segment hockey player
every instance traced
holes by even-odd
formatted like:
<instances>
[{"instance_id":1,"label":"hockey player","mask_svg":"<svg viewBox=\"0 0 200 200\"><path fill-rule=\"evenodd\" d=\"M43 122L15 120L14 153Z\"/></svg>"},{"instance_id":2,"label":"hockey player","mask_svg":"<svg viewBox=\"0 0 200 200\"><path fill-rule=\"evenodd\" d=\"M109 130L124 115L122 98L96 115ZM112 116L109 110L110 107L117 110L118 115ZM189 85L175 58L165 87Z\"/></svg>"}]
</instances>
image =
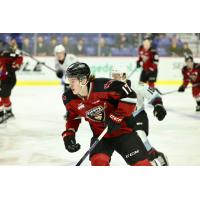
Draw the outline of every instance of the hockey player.
<instances>
[{"instance_id":1,"label":"hockey player","mask_svg":"<svg viewBox=\"0 0 200 200\"><path fill-rule=\"evenodd\" d=\"M148 83L149 87L155 88L155 83L157 79L158 69L157 69L158 67L159 57L156 51L156 50L151 47L151 40L149 36L146 36L143 41L143 45L139 47L139 58L137 62L137 68L138 68L142 67L142 71L140 77L140 82L147 83Z\"/></svg>"},{"instance_id":2,"label":"hockey player","mask_svg":"<svg viewBox=\"0 0 200 200\"><path fill-rule=\"evenodd\" d=\"M62 83L64 86L64 91L66 90L69 85L69 83L65 81L64 75L66 71L67 68L72 64L78 61L77 57L75 55L71 54L67 54L65 47L62 45L57 45L54 49L55 60L55 64L56 74L58 78L62 79ZM65 120L67 116L67 112L64 116Z\"/></svg>"},{"instance_id":3,"label":"hockey player","mask_svg":"<svg viewBox=\"0 0 200 200\"><path fill-rule=\"evenodd\" d=\"M183 84L179 87L178 91L180 92L184 92L186 87L187 87L190 82L193 86L192 88L192 92L194 99L195 99L197 104L196 109L197 113L198 112L200 111L200 64L195 63L192 55L186 55L185 58L186 65L182 68L183 82Z\"/></svg>"},{"instance_id":4,"label":"hockey player","mask_svg":"<svg viewBox=\"0 0 200 200\"><path fill-rule=\"evenodd\" d=\"M68 113L66 125L66 129L62 134L65 146L66 149L70 152L77 152L80 148L80 144L76 143L75 134L77 132L80 122L80 117L82 117L89 122L93 135L91 142L92 145L96 139L103 131L106 127L108 127L106 135L102 139L93 150L90 155L91 166L106 166L110 165L111 157L114 151L116 151L121 155L128 165L139 166L149 166L152 164L147 160L148 155L143 143L131 126L133 117L132 114L135 108L136 94L127 84L109 79L103 78L96 78L90 75L90 69L88 65L84 63L77 62L68 67L66 73L71 87L63 94L63 101Z\"/></svg>"},{"instance_id":5,"label":"hockey player","mask_svg":"<svg viewBox=\"0 0 200 200\"><path fill-rule=\"evenodd\" d=\"M64 76L62 75L64 75L67 68L69 66L73 63L77 62L78 60L76 56L71 54L67 54L65 47L62 45L57 45L54 50L55 60L55 64L56 74L58 78L62 79L62 83L64 86L64 91L65 89L66 88L68 84L65 83Z\"/></svg>"},{"instance_id":6,"label":"hockey player","mask_svg":"<svg viewBox=\"0 0 200 200\"><path fill-rule=\"evenodd\" d=\"M15 72L19 69L23 62L23 57L16 51L18 50L14 51L16 52L6 51L5 50L0 52L0 123L2 123L6 121L8 119L14 117L14 115L12 111L12 104L10 99L11 93L12 90L16 83L16 76Z\"/></svg>"},{"instance_id":7,"label":"hockey player","mask_svg":"<svg viewBox=\"0 0 200 200\"><path fill-rule=\"evenodd\" d=\"M153 105L154 109L153 113L155 117L157 117L159 121L163 120L167 114L165 109L163 105L161 96L157 93L157 91L151 88L150 88L143 84L132 84L131 86L131 81L127 79L127 75L126 71L123 66L121 67L116 67L116 66L112 68L112 72L111 74L113 79L127 83L136 93L137 95L137 100L136 109L133 114L135 120L135 124L134 129L137 133L143 142L148 152L150 162L151 160L156 165L160 165L164 166L168 165L167 159L163 153L157 151L150 143L147 137L148 137L149 131L149 122L147 114L145 110L144 103L145 99L147 99L149 103Z\"/></svg>"}]
</instances>

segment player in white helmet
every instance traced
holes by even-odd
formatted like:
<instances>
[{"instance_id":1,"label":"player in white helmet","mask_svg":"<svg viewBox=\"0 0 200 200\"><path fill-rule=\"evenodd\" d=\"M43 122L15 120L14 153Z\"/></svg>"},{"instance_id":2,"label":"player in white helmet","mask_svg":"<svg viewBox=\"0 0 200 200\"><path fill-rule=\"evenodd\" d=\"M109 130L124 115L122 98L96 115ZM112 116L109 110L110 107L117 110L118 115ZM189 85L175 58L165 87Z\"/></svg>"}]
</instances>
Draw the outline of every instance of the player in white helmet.
<instances>
[{"instance_id":1,"label":"player in white helmet","mask_svg":"<svg viewBox=\"0 0 200 200\"><path fill-rule=\"evenodd\" d=\"M64 83L65 89L67 85L64 80L64 76L62 75L64 75L67 68L72 64L78 61L78 60L76 56L72 54L68 54L66 51L66 50L64 46L60 44L61 45L57 45L54 49L55 60L55 64L56 74L58 78L62 79L62 81L63 85Z\"/></svg>"},{"instance_id":2,"label":"player in white helmet","mask_svg":"<svg viewBox=\"0 0 200 200\"><path fill-rule=\"evenodd\" d=\"M66 81L64 75L68 67L72 64L77 62L78 60L76 56L72 54L68 54L64 46L60 44L61 45L57 45L54 49L55 61L55 65L56 73L57 77L61 79L64 86L64 90L65 92L69 85ZM64 116L65 120L67 116L67 112Z\"/></svg>"},{"instance_id":3,"label":"player in white helmet","mask_svg":"<svg viewBox=\"0 0 200 200\"><path fill-rule=\"evenodd\" d=\"M137 103L136 105L137 109L133 114L135 120L134 129L140 137L146 148L149 154L149 160L153 162L156 165L160 165L164 166L168 165L168 161L163 153L159 152L153 147L151 145L147 137L148 137L149 131L149 122L147 114L145 110L144 102L146 98L148 102L154 106L154 110L153 112L154 116L158 118L159 121L163 120L167 114L162 102L162 98L161 97L155 89L151 88L150 89L147 85L141 84L132 84L131 86L131 81L127 79L127 74L126 70L124 66L114 66L116 67L112 67L111 75L113 79L120 81L126 82L136 93L137 95Z\"/></svg>"}]
</instances>

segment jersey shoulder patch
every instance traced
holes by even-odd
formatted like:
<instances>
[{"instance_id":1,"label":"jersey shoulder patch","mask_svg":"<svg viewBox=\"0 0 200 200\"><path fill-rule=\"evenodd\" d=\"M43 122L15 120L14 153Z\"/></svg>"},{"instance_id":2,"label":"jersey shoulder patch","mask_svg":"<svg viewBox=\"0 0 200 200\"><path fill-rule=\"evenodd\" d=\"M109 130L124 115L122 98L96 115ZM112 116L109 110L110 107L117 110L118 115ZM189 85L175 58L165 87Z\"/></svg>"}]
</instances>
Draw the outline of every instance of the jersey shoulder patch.
<instances>
[{"instance_id":1,"label":"jersey shoulder patch","mask_svg":"<svg viewBox=\"0 0 200 200\"><path fill-rule=\"evenodd\" d=\"M73 94L72 90L69 88L63 93L62 98L64 105L68 104L69 102L73 100L79 98L77 96Z\"/></svg>"},{"instance_id":2,"label":"jersey shoulder patch","mask_svg":"<svg viewBox=\"0 0 200 200\"><path fill-rule=\"evenodd\" d=\"M187 66L183 66L182 71L183 72L187 71Z\"/></svg>"},{"instance_id":3,"label":"jersey shoulder patch","mask_svg":"<svg viewBox=\"0 0 200 200\"><path fill-rule=\"evenodd\" d=\"M194 63L194 68L200 70L200 63Z\"/></svg>"},{"instance_id":4,"label":"jersey shoulder patch","mask_svg":"<svg viewBox=\"0 0 200 200\"><path fill-rule=\"evenodd\" d=\"M156 49L152 48L150 50L153 54L157 54L157 53Z\"/></svg>"},{"instance_id":5,"label":"jersey shoulder patch","mask_svg":"<svg viewBox=\"0 0 200 200\"><path fill-rule=\"evenodd\" d=\"M93 81L94 87L94 92L102 92L106 90L106 89L110 87L110 85L114 80L107 78L95 78L94 83Z\"/></svg>"}]
</instances>

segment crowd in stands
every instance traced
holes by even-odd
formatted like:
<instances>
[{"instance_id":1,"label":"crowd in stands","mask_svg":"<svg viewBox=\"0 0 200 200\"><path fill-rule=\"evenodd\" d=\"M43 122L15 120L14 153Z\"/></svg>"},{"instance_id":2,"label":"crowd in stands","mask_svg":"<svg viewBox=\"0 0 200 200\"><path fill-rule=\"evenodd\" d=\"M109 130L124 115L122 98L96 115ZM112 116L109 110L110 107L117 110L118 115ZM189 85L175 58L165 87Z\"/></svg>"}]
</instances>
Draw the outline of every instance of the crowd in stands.
<instances>
[{"instance_id":1,"label":"crowd in stands","mask_svg":"<svg viewBox=\"0 0 200 200\"><path fill-rule=\"evenodd\" d=\"M54 51L53 53L54 47L58 44L63 44L67 50L69 52L78 56L137 56L138 52L138 48L142 41L142 37L146 34L132 33L102 33L104 34L87 33L81 34L77 33L71 34L73 33L67 34L62 33L56 34L51 33L33 34L22 34L16 33L10 34L2 33L0 36L0 49L6 48L5 46L17 48L34 55L41 56L54 56ZM192 53L188 43L186 42L182 42L176 34L171 34L171 35L159 33L160 34L151 34L153 47L156 48L160 56L171 56L175 57L182 56L186 53Z\"/></svg>"}]
</instances>

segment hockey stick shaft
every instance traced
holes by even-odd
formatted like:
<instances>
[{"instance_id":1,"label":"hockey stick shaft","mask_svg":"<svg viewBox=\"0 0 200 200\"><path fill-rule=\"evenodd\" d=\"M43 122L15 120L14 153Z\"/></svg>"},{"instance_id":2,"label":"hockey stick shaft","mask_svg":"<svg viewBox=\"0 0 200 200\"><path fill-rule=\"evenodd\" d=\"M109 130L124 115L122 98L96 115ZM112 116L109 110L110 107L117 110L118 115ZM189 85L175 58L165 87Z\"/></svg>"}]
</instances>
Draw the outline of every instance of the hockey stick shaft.
<instances>
[{"instance_id":1,"label":"hockey stick shaft","mask_svg":"<svg viewBox=\"0 0 200 200\"><path fill-rule=\"evenodd\" d=\"M128 79L136 72L138 68L136 66L135 69L133 69L131 73L128 75L127 79Z\"/></svg>"},{"instance_id":2,"label":"hockey stick shaft","mask_svg":"<svg viewBox=\"0 0 200 200\"><path fill-rule=\"evenodd\" d=\"M47 65L46 64L46 63L40 61L36 58L30 54L22 50L19 50L23 53L22 54L29 57L35 61L41 64L50 70L55 72L57 71L53 68Z\"/></svg>"},{"instance_id":3,"label":"hockey stick shaft","mask_svg":"<svg viewBox=\"0 0 200 200\"><path fill-rule=\"evenodd\" d=\"M178 90L174 90L167 92L164 93L160 92L157 88L158 93L162 95L165 95L174 93L179 92ZM200 83L199 83L192 85L186 88L187 89L192 88L198 86L200 86Z\"/></svg>"},{"instance_id":4,"label":"hockey stick shaft","mask_svg":"<svg viewBox=\"0 0 200 200\"><path fill-rule=\"evenodd\" d=\"M76 166L80 166L87 157L91 152L97 145L105 135L107 132L107 128L104 129L104 130L96 140L91 146L89 149L78 162L76 165Z\"/></svg>"}]
</instances>

